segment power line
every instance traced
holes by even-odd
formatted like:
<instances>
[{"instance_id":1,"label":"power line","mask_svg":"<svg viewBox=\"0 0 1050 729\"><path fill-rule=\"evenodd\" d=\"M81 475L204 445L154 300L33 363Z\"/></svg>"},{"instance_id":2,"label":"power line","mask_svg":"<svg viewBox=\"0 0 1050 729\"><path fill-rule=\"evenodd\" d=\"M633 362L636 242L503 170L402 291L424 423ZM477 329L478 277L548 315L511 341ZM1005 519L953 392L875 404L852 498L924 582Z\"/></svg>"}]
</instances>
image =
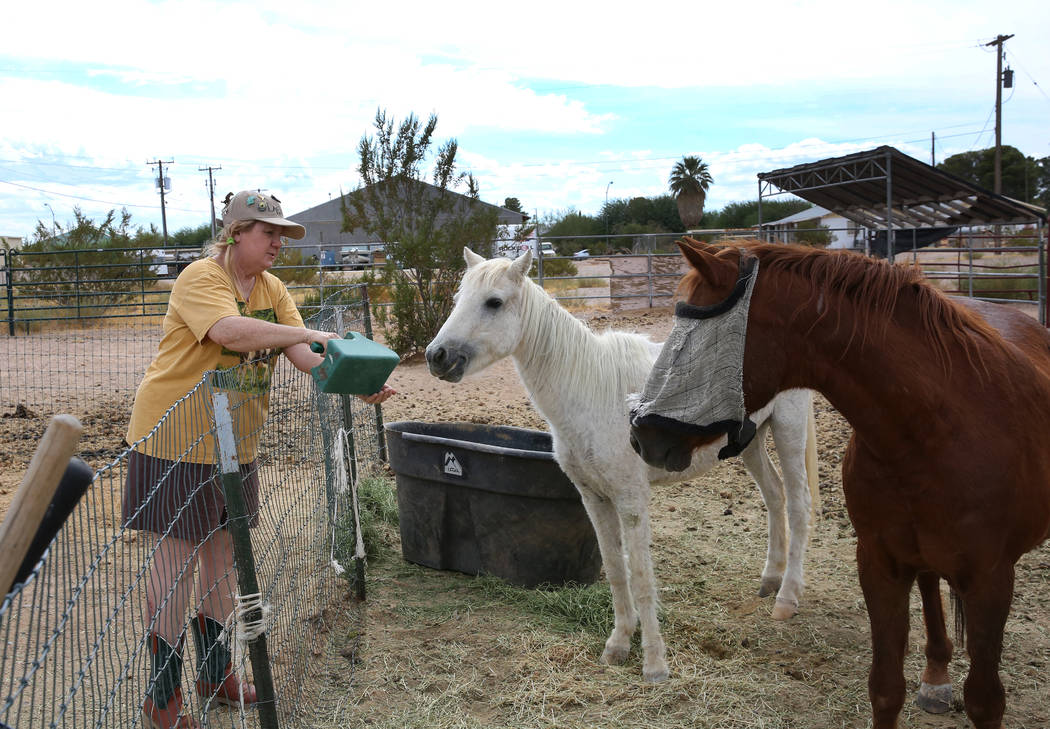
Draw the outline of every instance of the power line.
<instances>
[{"instance_id":1,"label":"power line","mask_svg":"<svg viewBox=\"0 0 1050 729\"><path fill-rule=\"evenodd\" d=\"M155 209L154 205L139 204L104 200L58 192L5 180L0 180L0 184L4 184L38 192L48 195L78 200L122 207ZM182 212L196 213L196 210L180 208L170 208Z\"/></svg>"}]
</instances>

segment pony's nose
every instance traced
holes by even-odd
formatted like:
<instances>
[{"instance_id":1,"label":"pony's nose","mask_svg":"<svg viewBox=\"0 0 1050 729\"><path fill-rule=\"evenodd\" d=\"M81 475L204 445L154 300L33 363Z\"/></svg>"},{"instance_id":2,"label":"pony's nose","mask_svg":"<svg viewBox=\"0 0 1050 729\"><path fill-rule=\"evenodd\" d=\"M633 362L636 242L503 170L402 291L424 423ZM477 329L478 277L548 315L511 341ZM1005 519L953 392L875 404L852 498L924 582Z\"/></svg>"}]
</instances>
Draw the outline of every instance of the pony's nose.
<instances>
[{"instance_id":1,"label":"pony's nose","mask_svg":"<svg viewBox=\"0 0 1050 729\"><path fill-rule=\"evenodd\" d=\"M445 347L427 347L425 354L429 368L433 371L437 368L442 368L446 362L448 356Z\"/></svg>"}]
</instances>

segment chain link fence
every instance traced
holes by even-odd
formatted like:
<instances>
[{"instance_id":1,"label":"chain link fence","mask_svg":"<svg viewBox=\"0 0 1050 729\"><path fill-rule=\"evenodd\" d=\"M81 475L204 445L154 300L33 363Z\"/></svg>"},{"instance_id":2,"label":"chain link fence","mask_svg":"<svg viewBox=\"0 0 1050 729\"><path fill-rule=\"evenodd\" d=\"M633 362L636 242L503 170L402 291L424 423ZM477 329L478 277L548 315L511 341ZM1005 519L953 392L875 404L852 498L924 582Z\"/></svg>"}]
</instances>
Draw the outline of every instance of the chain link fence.
<instances>
[{"instance_id":1,"label":"chain link fence","mask_svg":"<svg viewBox=\"0 0 1050 729\"><path fill-rule=\"evenodd\" d=\"M143 727L141 710L151 682L151 652L147 638L157 626L150 593L159 558L168 559L177 539L169 530L159 535L127 528L128 516L122 512L122 492L133 461L132 448L123 442L135 389L160 340L159 320L122 317L65 325L41 322L0 342L0 463L6 471L22 473L51 413L70 413L85 426L76 453L94 469L93 483L30 576L5 597L0 607L0 721L13 729L44 727ZM261 598L268 616L266 632L276 714L282 727L302 726L314 676L310 656L322 651L329 636L318 628L337 591L336 530L351 527L352 495L337 478L341 471L355 477L377 471L385 459L381 409L347 396L320 394L311 378L280 357L267 394L231 393L230 400L241 443L240 471L245 482L258 480L258 520L249 533ZM133 446L142 453L159 452L173 432L200 433L193 443L179 443L175 462L192 461L215 437L213 394L224 389L222 380L211 373L169 410L153 433ZM198 654L186 628L180 638L185 666L180 679L186 710L206 727L259 727L262 711L225 706L197 693ZM236 570L193 577L194 561L215 533L208 533L178 565L177 586L154 591L162 603L173 600L175 588L190 590L185 625L215 590L236 589ZM338 304L319 302L307 311L308 327L371 332L366 300L360 286L338 291ZM210 466L192 486L191 497L219 487ZM266 397L270 414L263 420L246 416ZM249 658L234 651L236 665L244 669ZM335 447L342 432L349 447Z\"/></svg>"}]
</instances>

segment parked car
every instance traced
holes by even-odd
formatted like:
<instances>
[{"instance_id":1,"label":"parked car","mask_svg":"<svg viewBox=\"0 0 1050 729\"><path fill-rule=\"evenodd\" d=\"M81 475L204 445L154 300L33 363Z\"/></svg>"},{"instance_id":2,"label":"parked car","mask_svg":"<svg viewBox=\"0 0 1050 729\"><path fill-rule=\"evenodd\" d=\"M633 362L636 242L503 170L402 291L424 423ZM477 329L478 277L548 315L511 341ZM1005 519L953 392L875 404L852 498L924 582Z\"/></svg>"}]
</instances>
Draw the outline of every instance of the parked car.
<instances>
[{"instance_id":1,"label":"parked car","mask_svg":"<svg viewBox=\"0 0 1050 729\"><path fill-rule=\"evenodd\" d=\"M550 242L542 242L540 245L540 250L541 254L545 257L552 256L556 256L557 253Z\"/></svg>"},{"instance_id":2,"label":"parked car","mask_svg":"<svg viewBox=\"0 0 1050 729\"><path fill-rule=\"evenodd\" d=\"M355 270L368 268L372 267L374 260L373 253L368 247L345 246L340 249L340 267L344 270Z\"/></svg>"},{"instance_id":3,"label":"parked car","mask_svg":"<svg viewBox=\"0 0 1050 729\"><path fill-rule=\"evenodd\" d=\"M590 257L589 251L586 249L582 249L573 254L573 258L578 260L581 259L585 259Z\"/></svg>"}]
</instances>

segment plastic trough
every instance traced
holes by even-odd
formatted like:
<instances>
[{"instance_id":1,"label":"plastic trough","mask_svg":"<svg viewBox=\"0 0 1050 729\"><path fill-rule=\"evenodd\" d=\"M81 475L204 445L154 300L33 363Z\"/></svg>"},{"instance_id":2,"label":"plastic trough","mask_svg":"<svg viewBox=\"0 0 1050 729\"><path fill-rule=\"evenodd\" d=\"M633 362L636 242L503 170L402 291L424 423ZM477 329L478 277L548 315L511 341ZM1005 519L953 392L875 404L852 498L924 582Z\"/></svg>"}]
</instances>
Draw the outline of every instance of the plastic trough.
<instances>
[{"instance_id":1,"label":"plastic trough","mask_svg":"<svg viewBox=\"0 0 1050 729\"><path fill-rule=\"evenodd\" d=\"M431 423L403 421L386 425L389 457L396 479L403 556L406 560L432 568L492 575L519 586L532 587L542 584L591 583L599 577L601 559L595 535L578 493L554 460L550 433L513 427L458 423Z\"/></svg>"}]
</instances>

